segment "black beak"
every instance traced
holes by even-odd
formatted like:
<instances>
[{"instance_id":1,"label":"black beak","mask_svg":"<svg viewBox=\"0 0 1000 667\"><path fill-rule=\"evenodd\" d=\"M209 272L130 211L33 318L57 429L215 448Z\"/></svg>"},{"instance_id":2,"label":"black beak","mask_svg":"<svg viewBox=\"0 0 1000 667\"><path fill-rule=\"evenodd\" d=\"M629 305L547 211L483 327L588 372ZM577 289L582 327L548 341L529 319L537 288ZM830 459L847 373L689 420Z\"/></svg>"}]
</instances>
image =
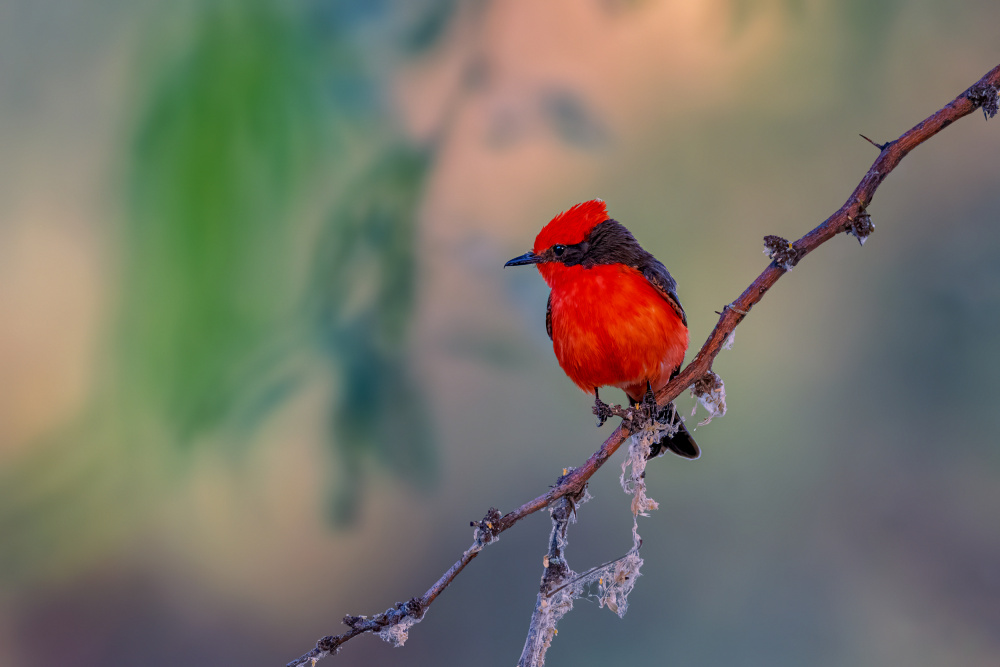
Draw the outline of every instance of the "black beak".
<instances>
[{"instance_id":1,"label":"black beak","mask_svg":"<svg viewBox=\"0 0 1000 667\"><path fill-rule=\"evenodd\" d=\"M541 263L543 261L542 257L532 252L529 252L514 258L505 263L504 267L512 266L516 266Z\"/></svg>"}]
</instances>

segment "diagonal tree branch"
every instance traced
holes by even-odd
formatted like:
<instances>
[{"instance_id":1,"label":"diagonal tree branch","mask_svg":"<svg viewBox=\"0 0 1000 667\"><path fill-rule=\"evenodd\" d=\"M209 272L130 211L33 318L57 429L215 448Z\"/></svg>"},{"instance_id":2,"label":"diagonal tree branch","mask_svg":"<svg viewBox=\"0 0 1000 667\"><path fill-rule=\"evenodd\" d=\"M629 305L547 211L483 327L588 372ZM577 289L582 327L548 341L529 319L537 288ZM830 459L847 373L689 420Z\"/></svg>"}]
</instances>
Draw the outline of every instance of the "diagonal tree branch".
<instances>
[{"instance_id":1,"label":"diagonal tree branch","mask_svg":"<svg viewBox=\"0 0 1000 667\"><path fill-rule=\"evenodd\" d=\"M1000 64L942 109L927 118L896 139L883 145L878 157L842 207L818 226L790 245L788 257L771 255L774 260L739 297L725 308L707 341L689 365L656 395L658 402L664 403L674 398L710 370L712 363L722 348L725 341L754 306L785 272L797 264L804 256L841 232L851 233L863 243L872 230L866 209L880 185L901 160L915 148L957 120L982 107L987 119L997 114L997 91L1000 86Z\"/></svg>"},{"instance_id":2,"label":"diagonal tree branch","mask_svg":"<svg viewBox=\"0 0 1000 667\"><path fill-rule=\"evenodd\" d=\"M843 232L854 235L862 244L874 229L866 209L879 186L908 153L957 120L981 108L987 120L998 113L999 65L941 109L893 141L876 145L880 154L843 206L814 229L792 243L778 237L767 237L764 243L773 261L737 299L724 308L715 327L693 360L655 396L659 404L667 404L689 387L701 399L717 406L724 393L721 381L711 370L713 362L734 330L779 278L820 245ZM480 522L475 523L474 542L426 593L369 618L362 616L346 616L342 621L350 628L344 634L321 638L311 651L288 663L287 667L313 666L319 660L338 651L341 645L356 636L369 632L400 645L405 641L408 628L422 619L428 607L482 549L523 518L548 506L559 498L580 496L589 478L612 456L632 432L623 424L618 427L584 465L567 471L550 490L505 515L492 507Z\"/></svg>"}]
</instances>

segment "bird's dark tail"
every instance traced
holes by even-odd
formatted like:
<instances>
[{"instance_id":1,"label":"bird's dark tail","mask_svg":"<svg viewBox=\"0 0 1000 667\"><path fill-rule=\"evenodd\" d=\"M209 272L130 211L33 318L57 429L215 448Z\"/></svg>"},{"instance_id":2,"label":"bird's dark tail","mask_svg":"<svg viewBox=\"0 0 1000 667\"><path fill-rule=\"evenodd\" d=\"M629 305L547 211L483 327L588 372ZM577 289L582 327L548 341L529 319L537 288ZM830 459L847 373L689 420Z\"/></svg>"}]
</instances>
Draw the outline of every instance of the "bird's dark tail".
<instances>
[{"instance_id":1,"label":"bird's dark tail","mask_svg":"<svg viewBox=\"0 0 1000 667\"><path fill-rule=\"evenodd\" d=\"M661 455L668 450L684 458L692 460L700 458L700 449L689 432L688 432L673 403L669 403L660 414L659 421L673 423L679 427L676 433L665 437L658 442L653 444L648 458L652 459ZM635 401L630 398L630 403L634 405Z\"/></svg>"},{"instance_id":2,"label":"bird's dark tail","mask_svg":"<svg viewBox=\"0 0 1000 667\"><path fill-rule=\"evenodd\" d=\"M684 458L693 460L699 458L701 453L697 444L680 419L676 414L676 410L672 403L667 406L669 416L679 427L677 432L662 439L651 447L649 458L660 456L666 449Z\"/></svg>"}]
</instances>

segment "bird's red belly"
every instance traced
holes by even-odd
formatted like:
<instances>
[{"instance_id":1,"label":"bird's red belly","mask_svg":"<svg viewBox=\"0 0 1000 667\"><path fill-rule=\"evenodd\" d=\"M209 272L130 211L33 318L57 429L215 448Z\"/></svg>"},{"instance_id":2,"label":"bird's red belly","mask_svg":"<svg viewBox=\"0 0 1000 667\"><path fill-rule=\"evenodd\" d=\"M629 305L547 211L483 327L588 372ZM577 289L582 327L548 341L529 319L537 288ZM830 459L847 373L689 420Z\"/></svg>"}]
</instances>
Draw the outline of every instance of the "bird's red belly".
<instances>
[{"instance_id":1,"label":"bird's red belly","mask_svg":"<svg viewBox=\"0 0 1000 667\"><path fill-rule=\"evenodd\" d=\"M621 265L599 265L589 269L578 266L566 268L573 273L552 288L552 335L555 354L563 370L580 388L589 393L596 387L611 386L622 388L634 399L640 399L648 381L656 389L662 387L682 361L688 344L687 328L673 309L637 270Z\"/></svg>"}]
</instances>

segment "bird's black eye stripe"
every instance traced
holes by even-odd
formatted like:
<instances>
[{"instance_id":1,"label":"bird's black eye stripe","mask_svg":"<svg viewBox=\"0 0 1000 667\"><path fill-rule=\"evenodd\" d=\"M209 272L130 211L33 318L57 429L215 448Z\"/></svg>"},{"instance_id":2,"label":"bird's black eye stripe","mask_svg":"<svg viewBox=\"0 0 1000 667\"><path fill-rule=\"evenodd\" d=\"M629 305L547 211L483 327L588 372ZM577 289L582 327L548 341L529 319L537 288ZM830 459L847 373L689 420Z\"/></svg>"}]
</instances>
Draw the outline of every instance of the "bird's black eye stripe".
<instances>
[{"instance_id":1,"label":"bird's black eye stripe","mask_svg":"<svg viewBox=\"0 0 1000 667\"><path fill-rule=\"evenodd\" d=\"M566 246L559 244L554 245L552 249L554 254L557 256L561 256L566 250Z\"/></svg>"}]
</instances>

